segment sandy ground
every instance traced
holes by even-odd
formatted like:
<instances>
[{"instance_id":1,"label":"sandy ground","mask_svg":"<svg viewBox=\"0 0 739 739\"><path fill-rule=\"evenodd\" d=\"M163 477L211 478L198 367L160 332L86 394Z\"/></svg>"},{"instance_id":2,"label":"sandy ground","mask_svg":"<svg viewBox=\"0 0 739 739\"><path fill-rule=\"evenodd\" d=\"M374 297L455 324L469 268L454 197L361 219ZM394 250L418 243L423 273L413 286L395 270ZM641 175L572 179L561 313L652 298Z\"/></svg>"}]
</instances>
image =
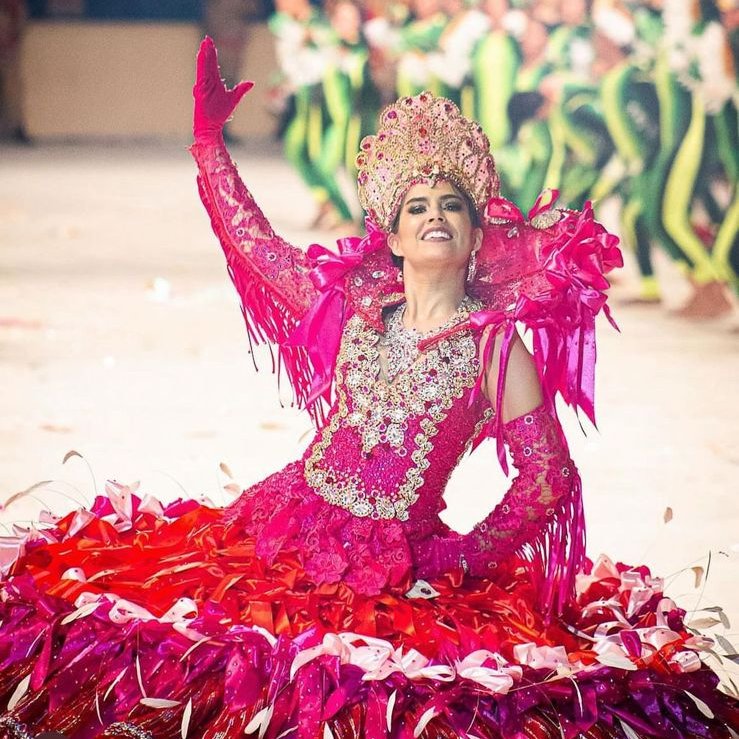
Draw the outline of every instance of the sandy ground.
<instances>
[{"instance_id":1,"label":"sandy ground","mask_svg":"<svg viewBox=\"0 0 739 739\"><path fill-rule=\"evenodd\" d=\"M4 523L29 523L44 506L60 513L91 499L107 479L141 483L142 489L166 500L182 495L203 496L220 505L232 498L222 487L230 481L219 466L223 461L245 487L301 454L311 430L306 416L280 405L268 353L257 352L261 372L255 374L235 296L225 272L222 255L196 194L193 165L183 145L168 146L3 148L0 156L0 502L40 481L54 481L9 504L0 514ZM739 625L739 442L737 433L739 342L726 323L691 324L670 318L662 308L614 307L622 334L601 325L598 384L599 430L582 433L570 413L565 415L568 436L584 479L591 557L603 551L624 562L649 564L655 572L668 577L668 592L688 610L721 604ZM279 232L299 244L331 238L302 229L313 215L305 190L271 145L234 151L242 173ZM506 486L488 443L462 465L448 489L448 521L463 531L494 504ZM681 300L685 289L666 265L663 269L673 303ZM707 565L711 555L707 584L695 589L691 567ZM61 464L70 449L84 456ZM629 287L626 273L614 297ZM731 628L718 630L738 644ZM671 507L674 519L664 524L666 508Z\"/></svg>"}]
</instances>

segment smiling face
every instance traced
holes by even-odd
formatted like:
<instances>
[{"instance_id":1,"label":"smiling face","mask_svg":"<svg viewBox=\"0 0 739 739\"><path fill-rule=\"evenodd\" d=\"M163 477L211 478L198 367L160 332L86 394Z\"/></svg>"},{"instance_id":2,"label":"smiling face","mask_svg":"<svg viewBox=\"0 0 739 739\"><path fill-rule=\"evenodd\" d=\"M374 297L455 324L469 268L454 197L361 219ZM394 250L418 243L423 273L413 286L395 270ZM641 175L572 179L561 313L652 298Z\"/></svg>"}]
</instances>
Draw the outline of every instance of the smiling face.
<instances>
[{"instance_id":1,"label":"smiling face","mask_svg":"<svg viewBox=\"0 0 739 739\"><path fill-rule=\"evenodd\" d=\"M388 242L393 254L404 259L416 272L427 268L436 269L443 267L455 271L466 269L471 253L479 249L482 241L482 230L474 225L468 202L449 181L439 181L432 186L422 183L411 186L400 208L396 230L389 235Z\"/></svg>"}]
</instances>

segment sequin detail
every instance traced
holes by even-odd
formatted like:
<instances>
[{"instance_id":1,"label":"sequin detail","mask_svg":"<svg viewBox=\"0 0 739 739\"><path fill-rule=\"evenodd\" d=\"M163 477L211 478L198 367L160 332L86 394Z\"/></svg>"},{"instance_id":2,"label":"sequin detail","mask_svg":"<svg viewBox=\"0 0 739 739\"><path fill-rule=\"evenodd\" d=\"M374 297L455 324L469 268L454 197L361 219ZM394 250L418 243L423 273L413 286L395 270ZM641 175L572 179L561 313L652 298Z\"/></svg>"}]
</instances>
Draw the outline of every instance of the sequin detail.
<instances>
[{"instance_id":1,"label":"sequin detail","mask_svg":"<svg viewBox=\"0 0 739 739\"><path fill-rule=\"evenodd\" d=\"M5 716L0 718L0 730L6 732L10 739L33 739L33 735L28 730L26 726L12 716Z\"/></svg>"},{"instance_id":2,"label":"sequin detail","mask_svg":"<svg viewBox=\"0 0 739 739\"><path fill-rule=\"evenodd\" d=\"M559 222L562 217L561 211L554 209L549 209L534 216L531 220L531 225L538 230L543 230L549 228Z\"/></svg>"},{"instance_id":3,"label":"sequin detail","mask_svg":"<svg viewBox=\"0 0 739 739\"><path fill-rule=\"evenodd\" d=\"M380 345L385 350L386 370L387 379L391 384L401 372L408 370L417 360L419 355L419 342L444 332L458 323L462 318L469 315L472 300L466 295L460 305L451 317L441 326L429 332L421 332L412 328L406 328L403 323L406 305L405 303L392 312L386 324L386 331L380 339Z\"/></svg>"},{"instance_id":4,"label":"sequin detail","mask_svg":"<svg viewBox=\"0 0 739 739\"><path fill-rule=\"evenodd\" d=\"M133 724L127 723L119 722L113 724L107 729L107 733L111 736L128 737L135 739L154 739L153 735L149 732Z\"/></svg>"},{"instance_id":5,"label":"sequin detail","mask_svg":"<svg viewBox=\"0 0 739 739\"><path fill-rule=\"evenodd\" d=\"M347 323L337 363L337 409L317 438L305 461L305 480L310 487L328 502L341 507L360 517L408 520L408 509L417 499L417 490L424 484L424 474L429 465L428 456L434 446L432 440L455 401L474 385L479 367L476 342L469 330L463 330L433 345L408 369L398 374L393 383L387 383L380 376L379 334L357 315ZM391 451L397 465L405 457L406 472L395 489L379 488L352 469L325 464L324 456L342 424L356 430L363 455L369 456L379 447ZM460 322L479 305L470 300L459 316ZM407 437L414 432L412 443Z\"/></svg>"}]
</instances>

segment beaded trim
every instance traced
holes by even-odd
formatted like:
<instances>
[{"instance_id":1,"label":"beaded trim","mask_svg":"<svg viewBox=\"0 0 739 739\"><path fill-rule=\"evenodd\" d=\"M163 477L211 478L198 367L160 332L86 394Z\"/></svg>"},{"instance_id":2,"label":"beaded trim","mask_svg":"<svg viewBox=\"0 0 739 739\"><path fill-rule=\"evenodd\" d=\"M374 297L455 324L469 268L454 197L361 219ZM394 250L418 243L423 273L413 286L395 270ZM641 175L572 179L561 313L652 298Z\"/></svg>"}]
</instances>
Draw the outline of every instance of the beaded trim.
<instances>
[{"instance_id":1,"label":"beaded trim","mask_svg":"<svg viewBox=\"0 0 739 739\"><path fill-rule=\"evenodd\" d=\"M405 97L384 109L380 116L378 134L363 138L356 160L358 172L358 195L361 206L385 232L390 230L403 198L411 185L420 182L434 183L441 179L450 181L471 198L480 212L491 196L498 194L499 183L488 139L479 124L464 117L454 102L425 91L414 97Z\"/></svg>"},{"instance_id":2,"label":"beaded trim","mask_svg":"<svg viewBox=\"0 0 739 739\"><path fill-rule=\"evenodd\" d=\"M150 732L145 730L138 726L129 723L117 722L108 727L107 732L113 736L128 737L135 739L154 739L154 736Z\"/></svg>"},{"instance_id":3,"label":"beaded trim","mask_svg":"<svg viewBox=\"0 0 739 739\"><path fill-rule=\"evenodd\" d=\"M379 378L379 334L355 314L348 322L343 336L336 369L337 409L314 443L306 459L304 472L306 483L328 503L339 506L359 517L408 520L408 510L418 497L416 490L423 485L425 471L430 466L427 458L433 447L432 440L455 400L475 383L479 366L476 342L469 330L462 330L430 347L413 365L398 375L391 385ZM412 461L396 491L374 486L369 488L359 474L333 468L323 463L324 455L342 424L355 428L360 436L362 452L367 456L379 445L401 457L410 456ZM409 445L405 438L411 421L419 419L420 430ZM459 314L459 321L465 320L471 311L479 310L479 302L470 301Z\"/></svg>"},{"instance_id":4,"label":"beaded trim","mask_svg":"<svg viewBox=\"0 0 739 739\"><path fill-rule=\"evenodd\" d=\"M12 739L33 739L33 735L28 730L25 724L21 723L18 719L13 716L4 716L0 718L0 729L5 730Z\"/></svg>"},{"instance_id":5,"label":"beaded trim","mask_svg":"<svg viewBox=\"0 0 739 739\"><path fill-rule=\"evenodd\" d=\"M402 324L406 306L405 302L392 313L387 322L385 333L380 339L380 346L386 350L386 375L391 384L401 372L408 370L417 360L419 356L419 342L440 334L460 322L462 316L468 316L470 311L471 299L466 295L456 311L442 326L427 332L421 332L412 328L407 328Z\"/></svg>"}]
</instances>

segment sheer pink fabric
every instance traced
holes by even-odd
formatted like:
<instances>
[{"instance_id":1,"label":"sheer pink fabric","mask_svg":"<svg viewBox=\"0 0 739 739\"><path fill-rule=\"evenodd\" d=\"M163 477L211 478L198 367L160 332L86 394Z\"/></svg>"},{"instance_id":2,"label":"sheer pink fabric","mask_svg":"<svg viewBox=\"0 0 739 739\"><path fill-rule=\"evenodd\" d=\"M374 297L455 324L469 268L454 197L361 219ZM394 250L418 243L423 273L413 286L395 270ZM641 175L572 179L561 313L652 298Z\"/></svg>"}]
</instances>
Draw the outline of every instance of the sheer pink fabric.
<instances>
[{"instance_id":1,"label":"sheer pink fabric","mask_svg":"<svg viewBox=\"0 0 739 739\"><path fill-rule=\"evenodd\" d=\"M221 139L192 145L190 149L198 167L198 186L201 199L209 215L212 227L224 250L229 274L239 295L250 342L267 343L278 350L278 370L284 369L300 403L305 403L299 388L304 388L303 395L308 392L303 378L310 375L306 351L286 345L287 340L316 297L317 292L309 276L313 264L306 254L277 235L239 176L237 169Z\"/></svg>"}]
</instances>

